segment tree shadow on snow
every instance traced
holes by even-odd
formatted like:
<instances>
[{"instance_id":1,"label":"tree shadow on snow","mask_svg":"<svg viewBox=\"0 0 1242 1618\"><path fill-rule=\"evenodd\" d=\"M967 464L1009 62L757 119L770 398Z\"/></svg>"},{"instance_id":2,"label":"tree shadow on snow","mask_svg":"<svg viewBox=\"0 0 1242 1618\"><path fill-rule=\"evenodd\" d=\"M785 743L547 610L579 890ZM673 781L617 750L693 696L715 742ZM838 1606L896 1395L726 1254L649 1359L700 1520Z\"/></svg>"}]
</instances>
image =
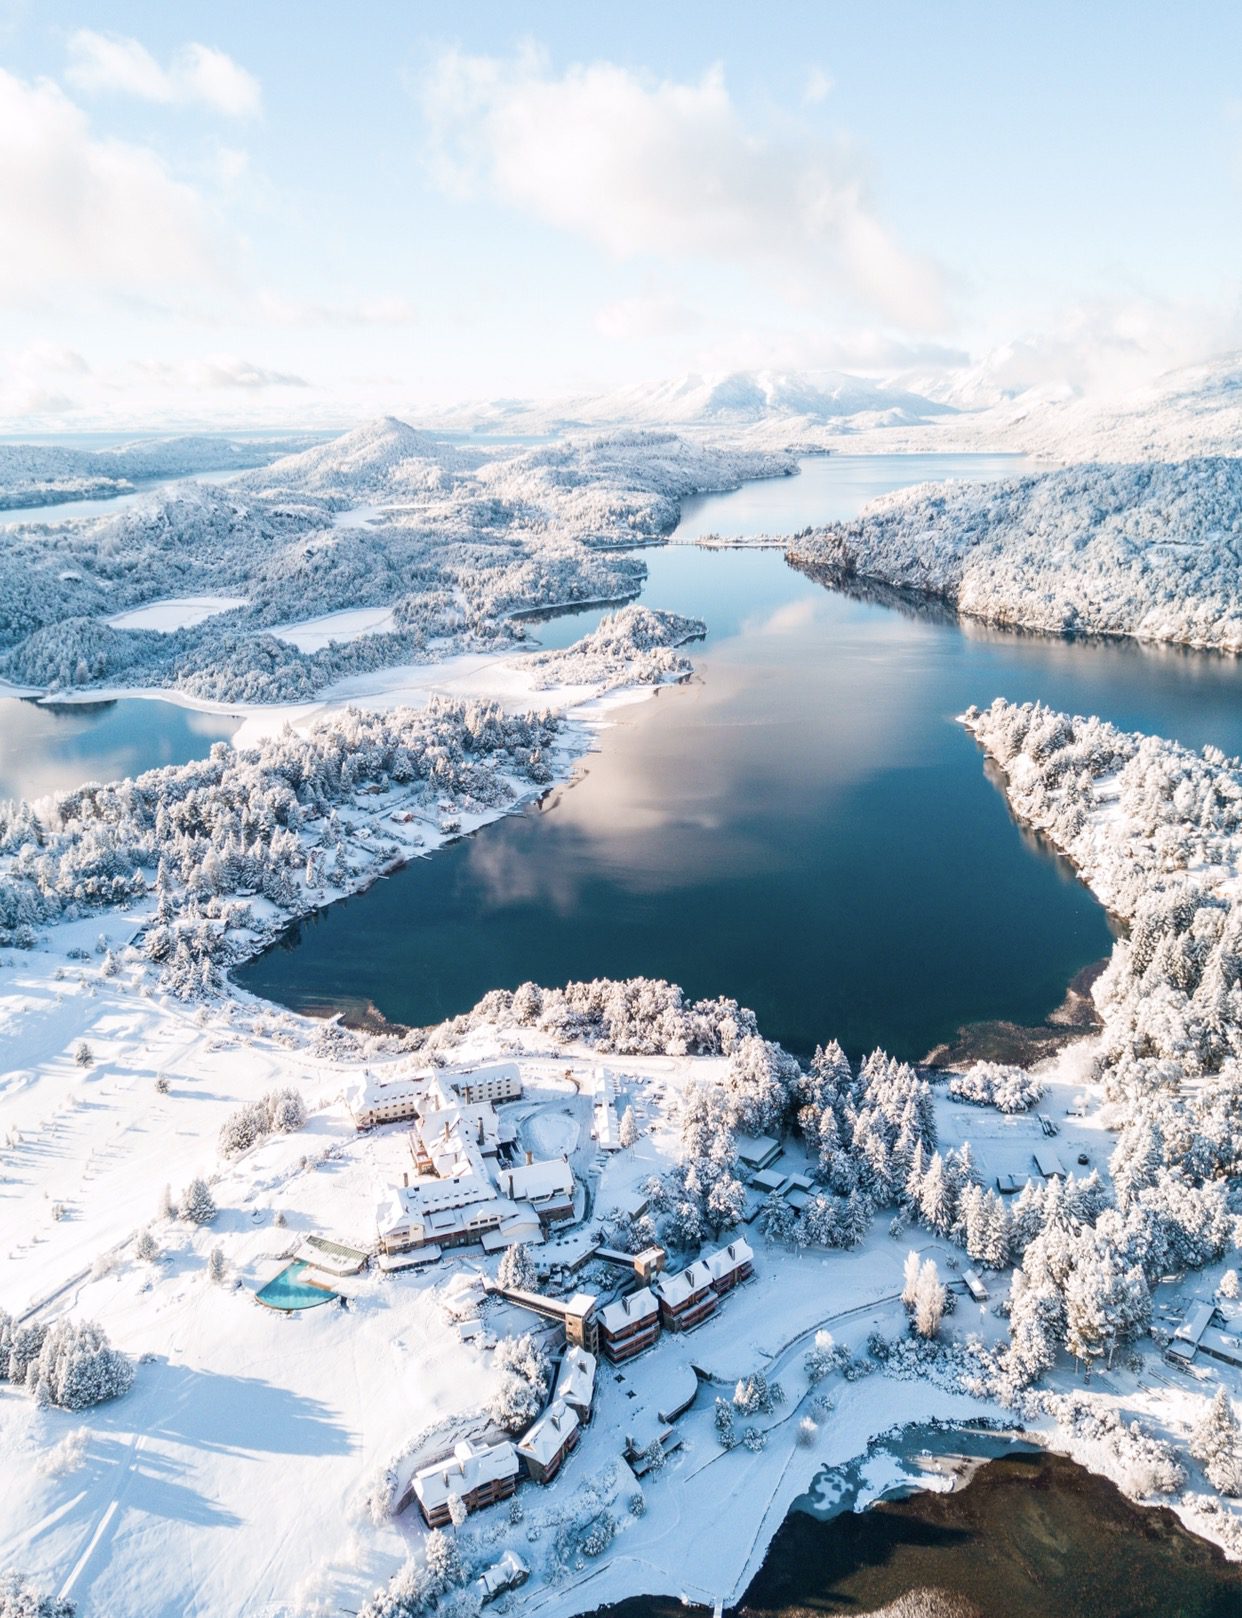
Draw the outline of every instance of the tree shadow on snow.
<instances>
[{"instance_id":1,"label":"tree shadow on snow","mask_svg":"<svg viewBox=\"0 0 1242 1618\"><path fill-rule=\"evenodd\" d=\"M153 1383L149 1418L141 1424L150 1435L221 1453L258 1451L294 1455L344 1455L353 1449L353 1441L329 1405L257 1378L218 1375L168 1363L146 1370Z\"/></svg>"}]
</instances>

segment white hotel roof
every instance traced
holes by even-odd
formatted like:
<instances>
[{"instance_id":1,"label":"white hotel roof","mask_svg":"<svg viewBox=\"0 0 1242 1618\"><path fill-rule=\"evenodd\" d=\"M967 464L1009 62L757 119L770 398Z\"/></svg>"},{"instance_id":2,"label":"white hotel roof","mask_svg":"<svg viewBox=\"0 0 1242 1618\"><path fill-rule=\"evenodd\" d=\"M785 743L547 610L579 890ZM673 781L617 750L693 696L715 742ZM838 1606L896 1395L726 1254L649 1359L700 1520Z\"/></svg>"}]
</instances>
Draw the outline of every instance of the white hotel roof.
<instances>
[{"instance_id":1,"label":"white hotel roof","mask_svg":"<svg viewBox=\"0 0 1242 1618\"><path fill-rule=\"evenodd\" d=\"M617 1300L601 1309L599 1318L604 1330L613 1333L622 1332L629 1326L658 1316L658 1303L650 1288L644 1287L623 1298Z\"/></svg>"},{"instance_id":2,"label":"white hotel roof","mask_svg":"<svg viewBox=\"0 0 1242 1618\"><path fill-rule=\"evenodd\" d=\"M576 1412L558 1396L544 1413L518 1441L516 1447L519 1454L530 1457L546 1467L580 1425Z\"/></svg>"},{"instance_id":3,"label":"white hotel roof","mask_svg":"<svg viewBox=\"0 0 1242 1618\"><path fill-rule=\"evenodd\" d=\"M654 1288L660 1299L672 1309L682 1304L695 1294L711 1287L713 1273L708 1263L698 1259L680 1272L671 1275L663 1274L656 1279Z\"/></svg>"},{"instance_id":4,"label":"white hotel roof","mask_svg":"<svg viewBox=\"0 0 1242 1618\"><path fill-rule=\"evenodd\" d=\"M413 1488L421 1503L430 1511L446 1504L452 1495L464 1496L483 1485L516 1476L519 1469L519 1463L513 1444L506 1440L490 1446L474 1443L467 1438L456 1445L453 1456L418 1471L413 1478Z\"/></svg>"},{"instance_id":5,"label":"white hotel roof","mask_svg":"<svg viewBox=\"0 0 1242 1618\"><path fill-rule=\"evenodd\" d=\"M571 1346L563 1358L555 1390L555 1397L589 1409L592 1402L596 1372L596 1357L579 1346Z\"/></svg>"}]
</instances>

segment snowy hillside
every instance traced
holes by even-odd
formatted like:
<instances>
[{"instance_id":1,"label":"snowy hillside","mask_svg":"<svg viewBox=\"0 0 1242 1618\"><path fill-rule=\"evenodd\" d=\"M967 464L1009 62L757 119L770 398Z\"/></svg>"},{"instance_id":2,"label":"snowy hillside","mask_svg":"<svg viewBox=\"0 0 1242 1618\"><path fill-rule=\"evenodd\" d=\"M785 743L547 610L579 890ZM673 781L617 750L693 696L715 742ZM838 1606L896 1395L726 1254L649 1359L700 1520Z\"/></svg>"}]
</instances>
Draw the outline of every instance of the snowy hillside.
<instances>
[{"instance_id":1,"label":"snowy hillside","mask_svg":"<svg viewBox=\"0 0 1242 1618\"><path fill-rule=\"evenodd\" d=\"M253 467L302 447L314 435L302 434L240 439L208 435L145 439L107 449L93 450L52 445L0 444L0 510L120 493L145 480Z\"/></svg>"},{"instance_id":2,"label":"snowy hillside","mask_svg":"<svg viewBox=\"0 0 1242 1618\"><path fill-rule=\"evenodd\" d=\"M1088 465L991 484L924 485L875 500L856 520L797 537L788 554L797 565L943 597L968 616L1050 632L1101 633L1242 652L1242 463L1224 458L1134 465Z\"/></svg>"},{"instance_id":3,"label":"snowy hillside","mask_svg":"<svg viewBox=\"0 0 1242 1618\"><path fill-rule=\"evenodd\" d=\"M788 454L722 449L667 433L635 430L580 436L533 448L462 452L389 417L216 488L185 484L93 521L15 528L0 555L0 677L32 687L171 687L211 701L274 701L308 697L341 677L511 644L525 633L514 613L580 601L625 600L638 592L645 572L642 562L619 551L659 540L673 528L686 495L737 488L744 479L794 474L797 465ZM115 626L145 604L199 596L241 601L241 606L163 632ZM368 610L375 633L351 634L333 614ZM325 629L325 637L300 634L307 618Z\"/></svg>"}]
</instances>

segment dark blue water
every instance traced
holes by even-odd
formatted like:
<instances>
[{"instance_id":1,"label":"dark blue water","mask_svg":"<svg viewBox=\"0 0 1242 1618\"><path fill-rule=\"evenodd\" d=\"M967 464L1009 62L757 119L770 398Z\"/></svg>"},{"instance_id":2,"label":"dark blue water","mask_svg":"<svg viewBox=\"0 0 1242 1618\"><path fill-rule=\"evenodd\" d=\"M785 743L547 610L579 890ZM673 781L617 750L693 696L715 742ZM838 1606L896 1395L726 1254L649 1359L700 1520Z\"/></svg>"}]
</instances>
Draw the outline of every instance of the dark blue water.
<instances>
[{"instance_id":1,"label":"dark blue water","mask_svg":"<svg viewBox=\"0 0 1242 1618\"><path fill-rule=\"evenodd\" d=\"M238 718L194 711L160 699L129 699L98 703L49 705L0 696L0 798L35 798L55 790L70 790L91 781L108 782L153 768L206 756L214 740L231 738L239 725Z\"/></svg>"},{"instance_id":2,"label":"dark blue water","mask_svg":"<svg viewBox=\"0 0 1242 1618\"><path fill-rule=\"evenodd\" d=\"M1232 752L1242 750L1242 670L1234 659L995 632L835 594L787 567L778 551L712 551L687 546L648 552L648 603L707 618L710 636L694 647L697 679L620 713L574 784L307 921L238 974L245 987L299 1009L378 1010L400 1023L423 1024L466 1009L491 987L635 973L671 978L695 995L726 993L757 1010L763 1031L801 1053L833 1035L856 1053L878 1044L915 1059L968 1023L1000 1019L1036 1024L1059 1002L1071 977L1111 947L1107 917L1062 863L1016 826L957 715L969 702L1032 698ZM841 504L909 471L894 459L853 461L813 461L821 509L839 476ZM720 530L735 495L687 512L688 531ZM787 502L800 479L746 489Z\"/></svg>"}]
</instances>

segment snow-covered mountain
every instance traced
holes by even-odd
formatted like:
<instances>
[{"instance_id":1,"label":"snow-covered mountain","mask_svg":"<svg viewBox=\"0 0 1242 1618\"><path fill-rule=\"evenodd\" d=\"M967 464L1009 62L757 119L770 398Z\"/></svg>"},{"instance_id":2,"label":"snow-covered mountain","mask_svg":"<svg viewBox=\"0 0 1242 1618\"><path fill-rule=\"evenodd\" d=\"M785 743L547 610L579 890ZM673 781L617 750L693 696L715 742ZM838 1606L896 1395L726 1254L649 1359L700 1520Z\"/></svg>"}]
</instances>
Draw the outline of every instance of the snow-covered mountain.
<instances>
[{"instance_id":1,"label":"snow-covered mountain","mask_svg":"<svg viewBox=\"0 0 1242 1618\"><path fill-rule=\"evenodd\" d=\"M716 375L691 374L673 379L547 401L507 400L458 407L426 420L445 430L541 434L566 428L629 425L743 429L771 426L791 437L826 424L841 428L860 421L868 427L889 424L911 425L952 413L952 406L904 389L840 372L739 371Z\"/></svg>"},{"instance_id":2,"label":"snow-covered mountain","mask_svg":"<svg viewBox=\"0 0 1242 1618\"><path fill-rule=\"evenodd\" d=\"M301 452L283 457L241 481L243 487L262 487L309 493L383 494L433 486L441 481L442 474L477 465L477 456L464 455L453 446L392 416L384 416Z\"/></svg>"}]
</instances>

